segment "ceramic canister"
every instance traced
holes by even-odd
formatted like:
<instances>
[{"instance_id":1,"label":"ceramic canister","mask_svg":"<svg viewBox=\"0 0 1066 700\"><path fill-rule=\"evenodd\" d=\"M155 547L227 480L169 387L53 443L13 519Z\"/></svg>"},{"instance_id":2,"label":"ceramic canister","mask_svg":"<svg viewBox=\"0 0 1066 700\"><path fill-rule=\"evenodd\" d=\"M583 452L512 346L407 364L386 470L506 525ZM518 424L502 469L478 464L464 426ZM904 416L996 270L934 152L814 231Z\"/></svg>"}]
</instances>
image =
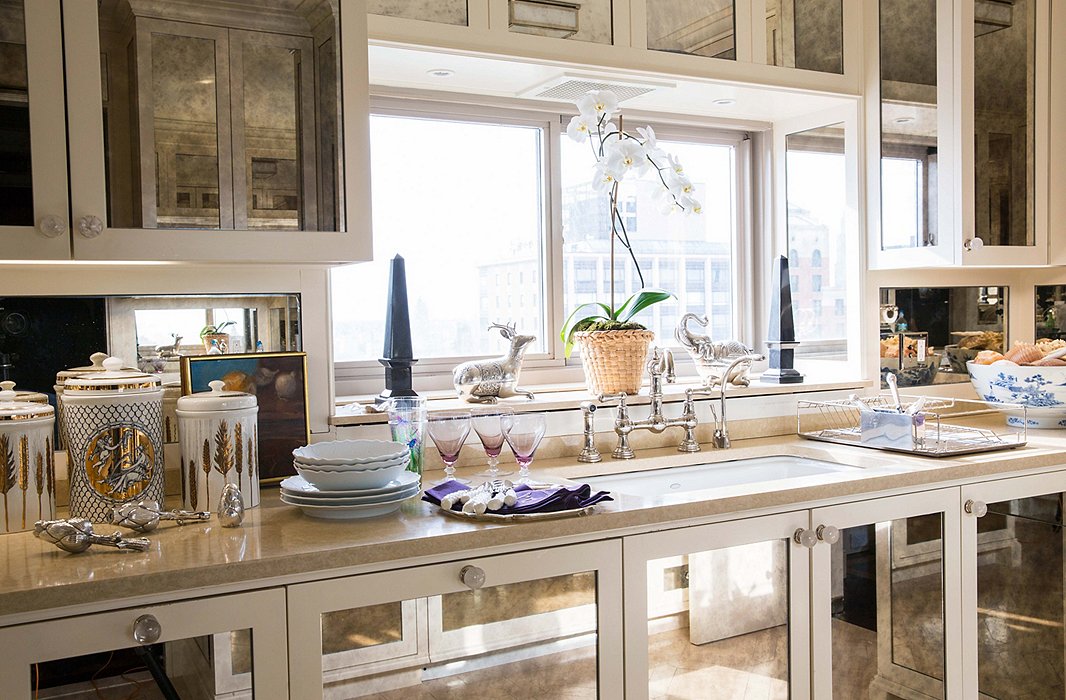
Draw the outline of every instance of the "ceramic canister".
<instances>
[{"instance_id":1,"label":"ceramic canister","mask_svg":"<svg viewBox=\"0 0 1066 700\"><path fill-rule=\"evenodd\" d=\"M180 382L166 382L163 385L163 437L165 444L179 443L179 429L176 411L177 402L181 395L181 387Z\"/></svg>"},{"instance_id":2,"label":"ceramic canister","mask_svg":"<svg viewBox=\"0 0 1066 700\"><path fill-rule=\"evenodd\" d=\"M234 483L244 496L245 506L249 508L259 506L259 493L257 400L254 395L225 389L224 381L216 380L209 383L211 390L181 397L177 402L177 412L180 428L183 507L192 510L214 510L225 484Z\"/></svg>"},{"instance_id":3,"label":"ceramic canister","mask_svg":"<svg viewBox=\"0 0 1066 700\"><path fill-rule=\"evenodd\" d=\"M53 439L54 409L49 405L20 400L14 390L14 382L0 382L0 508L0 533L32 529L36 519L55 519L55 464Z\"/></svg>"},{"instance_id":4,"label":"ceramic canister","mask_svg":"<svg viewBox=\"0 0 1066 700\"><path fill-rule=\"evenodd\" d=\"M63 433L62 408L62 400L64 385L67 379L92 373L105 372L103 362L109 356L101 351L90 355L90 365L65 369L58 372L56 376L56 383L53 388L56 396L56 404L60 425L57 442L55 450L66 450L66 439Z\"/></svg>"},{"instance_id":5,"label":"ceramic canister","mask_svg":"<svg viewBox=\"0 0 1066 700\"><path fill-rule=\"evenodd\" d=\"M85 374L65 379L61 417L68 448L68 467L70 474L70 516L109 523L113 507L126 502L147 499L164 502L164 460L162 430L162 389L157 377L136 371L123 370L121 359L110 357L103 361L104 371Z\"/></svg>"}]
</instances>

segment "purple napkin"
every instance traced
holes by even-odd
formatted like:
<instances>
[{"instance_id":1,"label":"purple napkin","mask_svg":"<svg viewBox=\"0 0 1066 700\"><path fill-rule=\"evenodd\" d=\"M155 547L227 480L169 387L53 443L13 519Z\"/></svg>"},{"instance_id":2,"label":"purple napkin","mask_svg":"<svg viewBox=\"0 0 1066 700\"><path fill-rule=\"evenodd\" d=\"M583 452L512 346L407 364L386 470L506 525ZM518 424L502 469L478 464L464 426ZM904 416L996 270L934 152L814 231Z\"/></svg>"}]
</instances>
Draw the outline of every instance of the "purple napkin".
<instances>
[{"instance_id":1,"label":"purple napkin","mask_svg":"<svg viewBox=\"0 0 1066 700\"><path fill-rule=\"evenodd\" d=\"M496 514L544 513L581 508L612 499L609 492L603 491L592 494L590 485L584 484L572 487L561 486L549 488L537 489L525 484L517 484L514 489L518 501L512 506L505 506L498 511L492 511ZM452 479L424 491L422 500L439 506L442 498L452 493L469 487ZM462 504L456 504L452 509L458 511L462 509Z\"/></svg>"}]
</instances>

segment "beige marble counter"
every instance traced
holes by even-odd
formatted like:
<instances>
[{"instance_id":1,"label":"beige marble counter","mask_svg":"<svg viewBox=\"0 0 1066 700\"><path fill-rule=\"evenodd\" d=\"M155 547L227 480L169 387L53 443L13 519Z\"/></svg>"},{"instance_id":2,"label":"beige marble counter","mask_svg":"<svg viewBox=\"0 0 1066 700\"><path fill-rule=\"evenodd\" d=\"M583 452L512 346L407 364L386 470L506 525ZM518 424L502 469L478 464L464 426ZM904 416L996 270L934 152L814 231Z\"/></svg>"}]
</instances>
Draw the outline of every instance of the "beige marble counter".
<instances>
[{"instance_id":1,"label":"beige marble counter","mask_svg":"<svg viewBox=\"0 0 1066 700\"><path fill-rule=\"evenodd\" d=\"M152 549L145 553L121 552L100 547L78 555L67 554L25 533L0 536L0 625L69 614L99 603L121 607L124 601L207 594L221 586L236 590L349 573L353 570L392 568L398 562L458 559L490 552L616 536L673 522L720 518L749 511L779 509L894 490L1066 466L1066 431L1030 431L1030 445L1020 449L945 459L922 458L804 440L795 436L738 440L731 449L682 454L670 449L649 450L636 459L625 463L608 458L596 465L577 464L572 458L545 461L534 468L534 476L572 478L776 454L809 457L862 467L844 472L653 498L641 498L622 494L591 517L511 525L470 523L442 515L420 500L407 503L398 513L370 520L326 521L313 519L279 502L276 491L265 490L262 507L248 511L243 527L225 530L212 523L179 527L168 523L152 534Z\"/></svg>"}]
</instances>

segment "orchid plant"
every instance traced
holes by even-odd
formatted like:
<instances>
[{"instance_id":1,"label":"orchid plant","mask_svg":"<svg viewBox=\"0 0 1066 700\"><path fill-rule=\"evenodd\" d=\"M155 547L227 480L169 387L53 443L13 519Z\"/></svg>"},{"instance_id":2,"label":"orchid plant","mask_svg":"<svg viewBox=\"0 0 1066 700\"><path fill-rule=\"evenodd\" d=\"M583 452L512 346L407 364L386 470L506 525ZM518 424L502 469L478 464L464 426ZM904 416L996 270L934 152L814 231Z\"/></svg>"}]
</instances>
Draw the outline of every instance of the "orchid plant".
<instances>
[{"instance_id":1,"label":"orchid plant","mask_svg":"<svg viewBox=\"0 0 1066 700\"><path fill-rule=\"evenodd\" d=\"M701 203L694 197L695 188L678 159L659 148L652 126L636 129L636 137L624 130L617 96L611 90L589 91L576 102L580 114L572 118L567 128L568 137L579 143L589 142L595 158L593 184L595 191L608 195L611 221L610 276L610 303L591 302L580 305L568 317L560 333L567 358L572 353L574 334L581 331L644 329L644 325L631 321L636 314L647 307L674 297L672 293L659 289L647 289L619 207L619 187L622 180L638 178L650 174L661 186L660 194L661 210L664 214L679 212L688 215L701 214ZM630 256L642 288L616 307L615 300L614 260L616 243L622 246ZM617 116L618 124L611 120Z\"/></svg>"}]
</instances>

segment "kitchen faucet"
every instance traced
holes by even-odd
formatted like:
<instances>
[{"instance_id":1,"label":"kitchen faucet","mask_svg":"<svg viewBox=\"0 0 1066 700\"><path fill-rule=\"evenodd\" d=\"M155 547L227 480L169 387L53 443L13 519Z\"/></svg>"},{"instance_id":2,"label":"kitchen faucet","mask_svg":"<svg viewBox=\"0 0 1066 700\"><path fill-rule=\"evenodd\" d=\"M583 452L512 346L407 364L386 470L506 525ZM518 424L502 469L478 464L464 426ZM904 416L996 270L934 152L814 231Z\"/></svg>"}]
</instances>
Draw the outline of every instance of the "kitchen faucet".
<instances>
[{"instance_id":1,"label":"kitchen faucet","mask_svg":"<svg viewBox=\"0 0 1066 700\"><path fill-rule=\"evenodd\" d=\"M712 414L715 419L715 430L713 435L712 444L717 448L725 449L730 447L730 440L728 434L726 411L726 393L727 381L723 381L718 388L719 409L716 413L712 406ZM762 361L766 358L761 354L752 353L733 357L722 376L724 378L731 377L738 366L745 363L749 365L754 362ZM687 402L691 402L694 396L701 395L714 396L716 391L712 388L700 388L686 390Z\"/></svg>"}]
</instances>

